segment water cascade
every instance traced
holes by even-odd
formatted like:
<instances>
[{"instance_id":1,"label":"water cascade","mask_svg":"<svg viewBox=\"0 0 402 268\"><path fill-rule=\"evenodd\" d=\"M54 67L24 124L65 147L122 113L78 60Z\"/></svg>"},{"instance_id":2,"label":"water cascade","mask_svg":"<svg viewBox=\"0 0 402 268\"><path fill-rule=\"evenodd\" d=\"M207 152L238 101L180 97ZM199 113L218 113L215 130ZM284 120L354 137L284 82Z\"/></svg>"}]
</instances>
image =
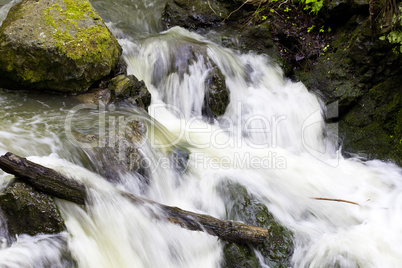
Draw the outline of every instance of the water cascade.
<instances>
[{"instance_id":1,"label":"water cascade","mask_svg":"<svg viewBox=\"0 0 402 268\"><path fill-rule=\"evenodd\" d=\"M0 252L0 267L220 267L223 259L223 242L203 232L192 232L170 223L156 221L145 208L136 206L117 194L122 190L168 205L225 219L230 200L219 190L229 183L240 185L267 207L277 221L293 233L294 248L290 265L296 267L398 267L402 261L402 209L402 170L395 165L375 160L362 162L359 158L343 159L336 137L336 125L329 126L324 123L325 109L318 98L307 90L303 84L286 79L278 66L267 55L244 54L225 48L201 35L178 27L163 31L160 21L164 1L139 0L97 1L92 2L121 44L129 73L144 81L152 95L152 102L147 114L137 109L112 105L101 107L79 106L79 102L70 97L0 89L0 155L9 151L56 170L84 183L89 189L89 199L86 208L61 200L56 201L68 231L55 235L21 236L9 239L5 226L6 222L0 218L1 247ZM127 122L141 120L146 136L139 147L143 172L130 173L116 166L113 179L107 179L98 165L99 161L84 148L77 146L72 130L85 134L126 131ZM230 102L224 114L215 118L204 116L205 80L216 67L220 70L230 93ZM4 188L13 176L0 171L0 187ZM262 253L256 250L260 267L270 267ZM350 200L360 205L331 201L327 199ZM11 3L0 9L0 15L4 17ZM125 123L116 129L112 127ZM72 259L65 252L71 252Z\"/></svg>"}]
</instances>

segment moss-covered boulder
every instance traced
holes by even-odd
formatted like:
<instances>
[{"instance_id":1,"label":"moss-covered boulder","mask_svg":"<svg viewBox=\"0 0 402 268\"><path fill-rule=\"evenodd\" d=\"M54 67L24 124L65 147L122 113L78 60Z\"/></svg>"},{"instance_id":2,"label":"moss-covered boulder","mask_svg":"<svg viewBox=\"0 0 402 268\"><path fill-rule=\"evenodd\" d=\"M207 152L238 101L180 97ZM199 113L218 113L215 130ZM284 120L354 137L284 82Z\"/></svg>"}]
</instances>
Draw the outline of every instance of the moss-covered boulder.
<instances>
[{"instance_id":1,"label":"moss-covered boulder","mask_svg":"<svg viewBox=\"0 0 402 268\"><path fill-rule=\"evenodd\" d=\"M222 266L230 268L237 267L261 267L259 260L255 253L255 249L259 251L263 257L265 263L270 267L289 267L292 254L293 254L293 237L292 233L278 222L268 210L266 206L259 201L256 197L248 192L246 188L239 184L227 181L223 183L218 189L227 200L225 200L227 215L227 219L244 222L248 224L266 228L270 231L267 240L262 244L257 246L247 245L241 245L233 243L225 243L223 252L224 256Z\"/></svg>"},{"instance_id":2,"label":"moss-covered boulder","mask_svg":"<svg viewBox=\"0 0 402 268\"><path fill-rule=\"evenodd\" d=\"M35 235L41 233L45 233L49 234L61 232L65 229L63 220L60 215L52 197L37 191L32 187L22 182L15 181L5 188L0 196L0 206L7 220L7 225L10 237L20 234L24 234Z\"/></svg>"},{"instance_id":3,"label":"moss-covered boulder","mask_svg":"<svg viewBox=\"0 0 402 268\"><path fill-rule=\"evenodd\" d=\"M18 88L24 87L65 92L84 92L97 80L109 74L119 61L121 53L121 48L98 14L87 0L25 0L12 7L0 29L0 80L4 86Z\"/></svg>"}]
</instances>

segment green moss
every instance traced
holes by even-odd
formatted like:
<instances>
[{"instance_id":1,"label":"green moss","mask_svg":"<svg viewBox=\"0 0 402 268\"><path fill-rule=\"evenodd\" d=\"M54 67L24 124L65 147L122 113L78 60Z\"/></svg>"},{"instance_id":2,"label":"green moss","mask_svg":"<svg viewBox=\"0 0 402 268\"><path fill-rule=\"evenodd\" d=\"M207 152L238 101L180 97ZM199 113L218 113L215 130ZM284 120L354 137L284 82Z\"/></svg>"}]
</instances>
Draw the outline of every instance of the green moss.
<instances>
[{"instance_id":1,"label":"green moss","mask_svg":"<svg viewBox=\"0 0 402 268\"><path fill-rule=\"evenodd\" d=\"M21 55L16 49L12 48L11 49L5 50L3 54L4 60L0 62L0 68L5 70L7 72L12 72L19 69L18 81L23 82L35 83L42 80L46 75L45 73L40 73L37 68L30 66L30 64L23 62L25 64L17 63L19 58Z\"/></svg>"},{"instance_id":2,"label":"green moss","mask_svg":"<svg viewBox=\"0 0 402 268\"><path fill-rule=\"evenodd\" d=\"M64 0L64 6L60 6L56 4L49 7L43 10L43 13L46 23L54 28L53 37L56 41L56 48L65 55L75 61L98 61L102 59L104 53L113 53L107 50L113 41L110 37L108 30L102 23L98 14L92 10L90 3L87 1ZM88 20L92 20L94 25L90 27L80 27L80 24Z\"/></svg>"},{"instance_id":3,"label":"green moss","mask_svg":"<svg viewBox=\"0 0 402 268\"><path fill-rule=\"evenodd\" d=\"M110 82L108 86L110 90L112 90L117 97L129 97L131 93L132 88L134 85L134 84L127 76L123 75L119 75L119 76L113 78Z\"/></svg>"},{"instance_id":4,"label":"green moss","mask_svg":"<svg viewBox=\"0 0 402 268\"><path fill-rule=\"evenodd\" d=\"M10 60L15 58L15 54L13 52L15 51L11 50L7 50L5 54L2 55L4 55L6 59L7 59L11 59L6 62L8 63L7 65L5 69L7 70L5 71L11 72L15 67L14 61L12 60Z\"/></svg>"},{"instance_id":5,"label":"green moss","mask_svg":"<svg viewBox=\"0 0 402 268\"><path fill-rule=\"evenodd\" d=\"M384 11L383 18L384 21L383 24L390 24L392 30L387 33L379 38L381 40L388 40L389 43L394 45L393 50L393 52L397 54L402 53L402 4L399 3L397 8L400 10L394 10L390 12L391 11Z\"/></svg>"},{"instance_id":6,"label":"green moss","mask_svg":"<svg viewBox=\"0 0 402 268\"><path fill-rule=\"evenodd\" d=\"M26 81L28 81L35 82L36 78L35 76L35 72L31 69L26 69L25 74L24 72L25 76L25 77L22 78Z\"/></svg>"},{"instance_id":7,"label":"green moss","mask_svg":"<svg viewBox=\"0 0 402 268\"><path fill-rule=\"evenodd\" d=\"M225 261L222 265L223 268L248 268L259 267L259 264L257 258L250 247L243 245L242 246L234 243L227 243L224 248L223 251L224 251Z\"/></svg>"}]
</instances>

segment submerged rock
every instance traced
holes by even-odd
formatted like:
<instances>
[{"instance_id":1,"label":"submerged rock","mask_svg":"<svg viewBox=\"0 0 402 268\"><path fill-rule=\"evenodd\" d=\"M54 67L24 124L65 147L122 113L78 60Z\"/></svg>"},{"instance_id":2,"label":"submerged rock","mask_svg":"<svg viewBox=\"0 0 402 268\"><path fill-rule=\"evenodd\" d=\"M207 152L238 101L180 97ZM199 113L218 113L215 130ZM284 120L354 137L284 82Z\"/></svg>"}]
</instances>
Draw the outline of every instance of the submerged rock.
<instances>
[{"instance_id":1,"label":"submerged rock","mask_svg":"<svg viewBox=\"0 0 402 268\"><path fill-rule=\"evenodd\" d=\"M261 267L258 262L258 260L255 255L252 249L247 245L241 245L234 243L226 243L223 250L224 258L224 262L221 267L228 268L250 268Z\"/></svg>"},{"instance_id":2,"label":"submerged rock","mask_svg":"<svg viewBox=\"0 0 402 268\"><path fill-rule=\"evenodd\" d=\"M266 228L270 231L267 240L262 244L257 246L245 245L241 245L233 243L226 243L224 246L224 258L222 266L230 268L237 267L262 267L259 263L258 257L256 255L255 250L261 252L265 263L272 267L289 267L291 258L293 251L293 236L291 232L276 221L272 214L268 210L266 206L259 201L256 197L249 193L245 187L237 183L226 182L221 185L219 189L227 199L225 202L227 214L227 219L244 222L248 224Z\"/></svg>"},{"instance_id":3,"label":"submerged rock","mask_svg":"<svg viewBox=\"0 0 402 268\"><path fill-rule=\"evenodd\" d=\"M75 139L85 145L83 150L88 157L90 162L89 165L93 171L105 177L110 181L118 181L120 173L128 173L132 174L136 172L141 174L142 168L141 164L142 158L139 148L146 142L146 134L145 123L133 117L123 122L109 122L108 131L102 135L92 134L83 134L79 132L74 132L73 134Z\"/></svg>"},{"instance_id":4,"label":"submerged rock","mask_svg":"<svg viewBox=\"0 0 402 268\"><path fill-rule=\"evenodd\" d=\"M83 103L87 103L99 105L106 105L110 102L111 98L111 94L109 89L105 89L96 88L92 89L91 89L87 92L86 93L75 96L75 98L79 101Z\"/></svg>"},{"instance_id":5,"label":"submerged rock","mask_svg":"<svg viewBox=\"0 0 402 268\"><path fill-rule=\"evenodd\" d=\"M230 101L230 91L227 89L224 76L218 67L214 66L209 73L206 79L206 85L207 89L205 93L203 111L203 115L207 117L212 118L220 116L224 114L227 107Z\"/></svg>"},{"instance_id":6,"label":"submerged rock","mask_svg":"<svg viewBox=\"0 0 402 268\"><path fill-rule=\"evenodd\" d=\"M17 181L13 181L9 186L5 188L0 196L0 206L7 220L8 231L10 236L13 236L23 234L35 235L41 233L51 234L54 233L59 233L65 229L64 222L60 215L52 197L37 191L31 186L25 183Z\"/></svg>"},{"instance_id":7,"label":"submerged rock","mask_svg":"<svg viewBox=\"0 0 402 268\"><path fill-rule=\"evenodd\" d=\"M121 48L98 14L91 6L87 0L41 0L37 1L25 0L12 7L0 30L0 81L8 87L18 88L22 86L31 88L65 92L85 92L91 84L109 74L119 61L121 53Z\"/></svg>"},{"instance_id":8,"label":"submerged rock","mask_svg":"<svg viewBox=\"0 0 402 268\"><path fill-rule=\"evenodd\" d=\"M226 79L222 72L219 68L209 56L207 51L208 47L207 45L196 41L191 42L180 40L173 40L172 50L166 55L157 59L155 63L151 83L157 88L165 88L165 86L169 77L176 76L181 81L183 81L185 76L191 75L191 65L203 64L205 74L205 78L201 87L196 90L203 88L205 92L200 92L204 97L203 107L201 112L206 118L211 119L218 116L223 115L230 101L230 92L226 85ZM165 92L161 92L161 96L163 96L165 101L169 96ZM182 90L187 90L187 88L183 88Z\"/></svg>"}]
</instances>

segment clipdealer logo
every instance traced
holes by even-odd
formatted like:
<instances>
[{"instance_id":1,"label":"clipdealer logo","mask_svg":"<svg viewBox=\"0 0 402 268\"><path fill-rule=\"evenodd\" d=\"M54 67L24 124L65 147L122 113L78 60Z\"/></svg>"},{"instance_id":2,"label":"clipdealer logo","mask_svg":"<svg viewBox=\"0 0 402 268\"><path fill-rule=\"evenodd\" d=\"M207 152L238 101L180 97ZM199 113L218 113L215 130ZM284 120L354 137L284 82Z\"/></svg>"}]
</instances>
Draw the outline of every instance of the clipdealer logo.
<instances>
[{"instance_id":1,"label":"clipdealer logo","mask_svg":"<svg viewBox=\"0 0 402 268\"><path fill-rule=\"evenodd\" d=\"M286 168L286 158L280 155L274 150L269 150L278 147L278 137L282 125L287 119L287 115L276 115L269 118L259 115L252 115L242 119L242 103L238 102L236 111L239 116L232 118L225 116L219 118L221 124L218 128L216 125L207 123L200 118L195 117L185 120L184 114L175 106L163 104L151 106L150 114L168 113L173 115L178 126L173 136L161 142L158 136L158 124L144 124L146 129L141 139L136 141L134 146L139 148L146 143L157 149L167 149L172 148L183 143L199 150L218 149L218 150L233 149L232 157L212 158L200 153L193 153L194 164L212 168L253 168L282 169ZM74 145L85 149L90 148L118 148L120 160L126 161L127 141L117 138L126 136L131 122L141 120L138 115L119 115L119 113L108 113L117 111L113 104L109 105L81 104L71 109L65 118L65 132L68 140ZM321 111L317 110L306 118L302 124L300 137L302 146L309 155L335 168L339 163L339 157L329 157L328 148L324 145L311 140L311 131L316 131L318 124L323 124ZM75 135L74 122L80 122L79 113L85 113L90 111L95 115L91 119L93 124L97 125L98 133L93 133L98 137L91 142L79 140ZM154 167L170 165L171 158L161 159L148 159L144 156L140 162L145 166ZM338 102L327 105L326 114L327 119L337 117L338 109ZM256 156L250 153L240 153L237 149L244 148L244 144L249 148L264 151L262 155ZM336 144L338 137L338 124L331 124L331 142ZM250 137L264 137L259 140Z\"/></svg>"}]
</instances>

